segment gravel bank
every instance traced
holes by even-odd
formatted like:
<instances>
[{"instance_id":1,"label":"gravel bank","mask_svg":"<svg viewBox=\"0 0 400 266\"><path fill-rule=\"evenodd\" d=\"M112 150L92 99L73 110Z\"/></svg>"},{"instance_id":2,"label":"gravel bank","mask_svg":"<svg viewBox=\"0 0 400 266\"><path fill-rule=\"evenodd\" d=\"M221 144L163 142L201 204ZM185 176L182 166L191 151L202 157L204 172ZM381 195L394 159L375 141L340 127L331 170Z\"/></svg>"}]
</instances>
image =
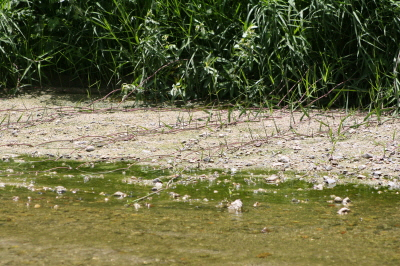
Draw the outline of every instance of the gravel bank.
<instances>
[{"instance_id":1,"label":"gravel bank","mask_svg":"<svg viewBox=\"0 0 400 266\"><path fill-rule=\"evenodd\" d=\"M82 96L64 96L49 93L38 95L27 95L11 99L1 99L0 126L0 158L6 160L10 157L24 154L36 156L45 156L86 161L115 160L131 160L156 166L182 168L224 168L228 171L241 171L242 169L273 168L281 170L280 178L284 178L286 171L294 171L303 178L320 183L329 179L338 183L343 182L362 183L398 189L400 176L399 119L391 117L371 117L365 122L366 114L356 112L349 114L339 110L325 112L313 111L306 116L300 112L260 110L233 111L213 109L191 108L133 108L134 102L128 101L121 104L105 100L89 106L90 102L80 100Z\"/></svg>"}]
</instances>

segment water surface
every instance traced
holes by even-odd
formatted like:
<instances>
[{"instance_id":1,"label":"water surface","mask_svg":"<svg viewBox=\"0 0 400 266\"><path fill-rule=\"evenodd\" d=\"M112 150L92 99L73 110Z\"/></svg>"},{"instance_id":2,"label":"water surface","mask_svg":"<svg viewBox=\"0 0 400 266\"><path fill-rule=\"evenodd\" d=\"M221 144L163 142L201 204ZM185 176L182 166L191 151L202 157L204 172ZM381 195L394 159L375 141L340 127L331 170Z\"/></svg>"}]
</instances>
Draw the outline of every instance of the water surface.
<instances>
[{"instance_id":1,"label":"water surface","mask_svg":"<svg viewBox=\"0 0 400 266\"><path fill-rule=\"evenodd\" d=\"M76 162L24 158L24 159L0 163L1 174L0 179L0 251L1 265L143 265L338 265L400 265L400 203L398 191L350 184L322 190L314 190L312 184L293 179L280 184L267 184L262 177L271 175L269 171L241 172L232 175L216 170L206 172L196 171L179 173L129 164L124 162L87 164ZM347 215L338 215L337 211L344 206L332 202L333 196L350 197L352 203L347 207L352 211ZM155 183L147 180L158 178L163 182L163 190L139 201L136 200L150 194ZM242 212L229 212L225 205L239 198L243 203ZM116 191L126 194L122 198L113 196ZM134 203L141 204L136 210Z\"/></svg>"}]
</instances>

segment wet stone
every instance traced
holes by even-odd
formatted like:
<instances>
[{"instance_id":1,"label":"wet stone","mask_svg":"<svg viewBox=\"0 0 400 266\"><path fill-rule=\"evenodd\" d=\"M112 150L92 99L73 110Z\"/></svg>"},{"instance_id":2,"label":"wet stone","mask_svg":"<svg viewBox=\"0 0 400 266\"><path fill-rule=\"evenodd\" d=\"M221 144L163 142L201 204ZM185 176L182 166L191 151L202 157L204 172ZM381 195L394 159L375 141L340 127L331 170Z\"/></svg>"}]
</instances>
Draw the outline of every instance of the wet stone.
<instances>
[{"instance_id":1,"label":"wet stone","mask_svg":"<svg viewBox=\"0 0 400 266\"><path fill-rule=\"evenodd\" d=\"M347 215L350 211L350 209L346 207L344 207L340 209L337 213L340 215Z\"/></svg>"}]
</instances>

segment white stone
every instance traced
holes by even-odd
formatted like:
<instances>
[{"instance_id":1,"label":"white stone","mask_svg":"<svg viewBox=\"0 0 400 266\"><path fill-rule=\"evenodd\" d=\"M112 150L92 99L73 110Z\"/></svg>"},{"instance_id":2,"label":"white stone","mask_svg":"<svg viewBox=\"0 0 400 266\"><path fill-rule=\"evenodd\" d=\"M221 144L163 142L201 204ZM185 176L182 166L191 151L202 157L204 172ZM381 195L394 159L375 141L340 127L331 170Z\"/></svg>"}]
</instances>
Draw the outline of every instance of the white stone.
<instances>
[{"instance_id":1,"label":"white stone","mask_svg":"<svg viewBox=\"0 0 400 266\"><path fill-rule=\"evenodd\" d=\"M349 213L350 211L350 209L346 207L344 207L340 209L337 213L340 215L345 215Z\"/></svg>"}]
</instances>

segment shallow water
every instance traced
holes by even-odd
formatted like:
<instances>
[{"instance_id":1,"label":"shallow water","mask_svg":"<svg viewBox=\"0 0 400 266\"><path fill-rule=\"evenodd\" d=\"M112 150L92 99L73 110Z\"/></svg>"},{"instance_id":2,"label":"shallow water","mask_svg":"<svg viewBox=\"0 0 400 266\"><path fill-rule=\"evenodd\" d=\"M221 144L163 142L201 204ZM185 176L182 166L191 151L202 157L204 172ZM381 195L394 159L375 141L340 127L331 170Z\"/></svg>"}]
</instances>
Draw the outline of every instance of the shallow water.
<instances>
[{"instance_id":1,"label":"shallow water","mask_svg":"<svg viewBox=\"0 0 400 266\"><path fill-rule=\"evenodd\" d=\"M334 265L400 265L400 195L394 190L376 189L352 184L321 190L313 190L311 184L297 180L291 180L278 184L266 184L261 177L271 172L241 172L231 175L219 171L219 177L213 172L188 172L178 176L171 172L123 163L104 163L81 165L77 162L60 162L26 158L22 160L0 163L0 251L1 265L133 265L137 264L164 265ZM337 211L344 205L332 203L332 195L351 198L351 203L348 207L352 211L347 215L338 215ZM153 182L145 182L157 177L163 181L163 190L138 202L142 208L134 208L135 200L152 193ZM222 205L240 198L244 204L242 212L230 212ZM113 194L118 191L125 193L126 197L117 199ZM66 190L57 192L56 186L63 186ZM46 171L53 167L63 167ZM258 207L253 206L258 201Z\"/></svg>"}]
</instances>

